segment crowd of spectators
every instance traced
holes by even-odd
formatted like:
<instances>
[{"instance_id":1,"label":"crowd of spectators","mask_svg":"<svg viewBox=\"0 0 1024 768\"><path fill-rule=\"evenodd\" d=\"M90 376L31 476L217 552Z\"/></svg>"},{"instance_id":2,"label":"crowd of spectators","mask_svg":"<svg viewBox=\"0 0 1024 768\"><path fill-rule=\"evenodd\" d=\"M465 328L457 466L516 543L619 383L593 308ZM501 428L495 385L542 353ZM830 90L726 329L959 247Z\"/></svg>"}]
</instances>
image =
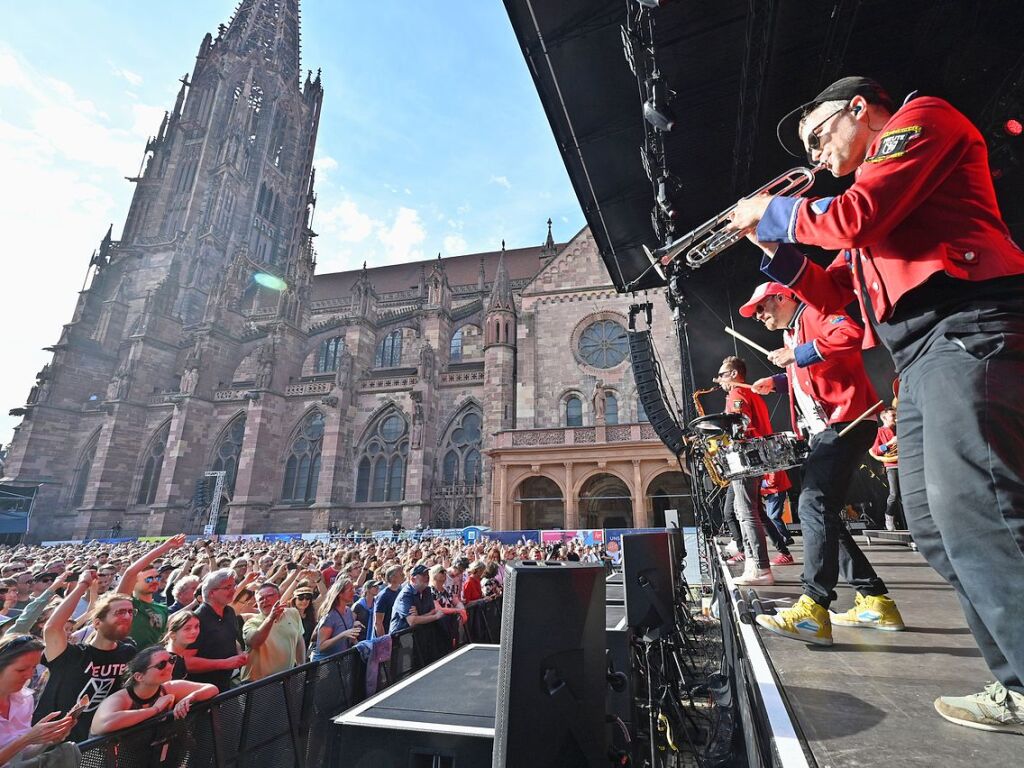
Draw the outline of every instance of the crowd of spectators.
<instances>
[{"instance_id":1,"label":"crowd of spectators","mask_svg":"<svg viewBox=\"0 0 1024 768\"><path fill-rule=\"evenodd\" d=\"M0 548L0 766L35 755L48 747L126 728L166 712L184 718L191 705L230 688L284 671L311 660L319 660L404 629L437 622L455 645L470 603L500 597L504 578L503 562L526 559L601 560L601 549L576 543L543 547L527 541L512 545L437 538L380 539L187 541L182 534L159 543L131 542Z\"/></svg>"}]
</instances>

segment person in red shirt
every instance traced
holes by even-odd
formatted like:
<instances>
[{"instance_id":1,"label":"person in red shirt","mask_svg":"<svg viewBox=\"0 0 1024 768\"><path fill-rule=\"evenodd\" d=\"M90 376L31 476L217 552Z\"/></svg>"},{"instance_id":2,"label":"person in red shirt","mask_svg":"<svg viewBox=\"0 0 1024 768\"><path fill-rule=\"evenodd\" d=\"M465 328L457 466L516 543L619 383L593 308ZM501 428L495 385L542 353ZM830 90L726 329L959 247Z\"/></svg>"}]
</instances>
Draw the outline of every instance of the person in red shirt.
<instances>
[{"instance_id":1,"label":"person in red shirt","mask_svg":"<svg viewBox=\"0 0 1024 768\"><path fill-rule=\"evenodd\" d=\"M730 215L732 230L749 232L765 253L760 269L823 312L837 312L856 299L869 326L863 346L886 345L900 375L900 473L903 509L919 552L956 590L972 634L996 682L973 695L936 698L934 708L948 721L982 730L1024 732L1024 613L1018 604L1024 588L1024 403L1018 385L1024 378L1024 253L1011 237L997 204L985 141L979 130L947 101L912 93L899 108L879 84L861 76L840 79L779 122L779 139L799 140L811 163L825 165L835 178L854 174L854 183L837 197L812 199L757 195L740 202ZM792 243L841 249L827 269L807 259ZM791 115L796 125L783 125Z\"/></svg>"},{"instance_id":2,"label":"person in red shirt","mask_svg":"<svg viewBox=\"0 0 1024 768\"><path fill-rule=\"evenodd\" d=\"M886 501L885 520L886 529L891 531L896 529L896 525L900 510L900 495L898 465L898 449L896 431L896 408L885 408L880 414L881 425L878 429L874 444L869 452L872 457L881 462L884 468L889 489L889 493Z\"/></svg>"},{"instance_id":3,"label":"person in red shirt","mask_svg":"<svg viewBox=\"0 0 1024 768\"><path fill-rule=\"evenodd\" d=\"M775 583L768 556L765 531L760 504L759 489L761 478L756 476L732 480L725 501L728 510L730 503L739 522L746 555L744 573L735 579L736 584L751 586L769 586ZM762 437L773 433L769 413L762 397L752 392L746 384L747 366L740 357L731 356L724 359L718 372L716 380L726 394L726 405L725 412L741 414L748 419L746 437Z\"/></svg>"},{"instance_id":4,"label":"person in red shirt","mask_svg":"<svg viewBox=\"0 0 1024 768\"><path fill-rule=\"evenodd\" d=\"M874 430L870 423L862 421L841 438L839 433L878 400L864 367L860 346L863 329L845 315L825 315L799 301L791 290L775 282L759 285L739 311L743 317L754 317L772 331L783 330L784 346L768 354L769 361L787 372L753 382L753 391L762 394L788 390L794 430L807 434L810 452L803 466L798 511L803 537L803 595L795 605L772 616L758 616L760 626L784 636L821 645L832 645L832 624L895 631L904 629L902 618L883 583L841 519L847 493L855 471L872 442ZM839 615L828 612L840 574L856 590L855 607Z\"/></svg>"},{"instance_id":5,"label":"person in red shirt","mask_svg":"<svg viewBox=\"0 0 1024 768\"><path fill-rule=\"evenodd\" d=\"M482 578L485 568L485 564L481 561L476 561L469 566L466 572L467 576L465 583L462 590L462 599L464 604L468 604L483 597L482 582Z\"/></svg>"},{"instance_id":6,"label":"person in red shirt","mask_svg":"<svg viewBox=\"0 0 1024 768\"><path fill-rule=\"evenodd\" d=\"M785 547L788 556L788 547L794 543L792 535L783 519L785 501L788 491L793 487L786 470L780 470L763 475L760 491L768 520L778 533ZM791 555L788 563L779 562L775 564L793 564Z\"/></svg>"}]
</instances>

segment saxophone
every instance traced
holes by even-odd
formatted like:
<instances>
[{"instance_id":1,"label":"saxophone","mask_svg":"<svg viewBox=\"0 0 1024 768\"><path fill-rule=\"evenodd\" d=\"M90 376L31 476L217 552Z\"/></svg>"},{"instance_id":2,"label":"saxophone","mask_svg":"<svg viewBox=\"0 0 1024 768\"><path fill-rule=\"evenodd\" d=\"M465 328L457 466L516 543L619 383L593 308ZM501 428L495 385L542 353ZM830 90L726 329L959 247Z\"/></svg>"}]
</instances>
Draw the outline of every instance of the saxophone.
<instances>
[{"instance_id":1,"label":"saxophone","mask_svg":"<svg viewBox=\"0 0 1024 768\"><path fill-rule=\"evenodd\" d=\"M701 439L702 446L701 459L711 481L716 485L723 488L729 485L730 481L723 478L717 468L712 458L720 446L718 437ZM712 387L706 389L698 390L693 393L692 398L698 416L702 417L706 415L700 400L702 396L716 391L719 387Z\"/></svg>"}]
</instances>

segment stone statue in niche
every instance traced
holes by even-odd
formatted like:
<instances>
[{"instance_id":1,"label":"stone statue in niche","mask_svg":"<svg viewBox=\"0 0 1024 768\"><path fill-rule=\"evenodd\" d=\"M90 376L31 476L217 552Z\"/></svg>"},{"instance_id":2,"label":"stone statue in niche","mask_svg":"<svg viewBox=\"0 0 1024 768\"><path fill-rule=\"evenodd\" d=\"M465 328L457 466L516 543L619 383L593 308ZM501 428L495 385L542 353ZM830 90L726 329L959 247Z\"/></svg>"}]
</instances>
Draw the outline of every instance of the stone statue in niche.
<instances>
[{"instance_id":1,"label":"stone statue in niche","mask_svg":"<svg viewBox=\"0 0 1024 768\"><path fill-rule=\"evenodd\" d=\"M595 383L592 397L595 417L595 424L604 424L606 415L606 401L605 394L601 380L597 380Z\"/></svg>"},{"instance_id":2,"label":"stone statue in niche","mask_svg":"<svg viewBox=\"0 0 1024 768\"><path fill-rule=\"evenodd\" d=\"M424 340L420 348L420 378L427 381L433 380L433 376L436 359L435 351L428 341Z\"/></svg>"},{"instance_id":3,"label":"stone statue in niche","mask_svg":"<svg viewBox=\"0 0 1024 768\"><path fill-rule=\"evenodd\" d=\"M46 363L43 367L36 375L36 383L31 389L28 397L27 404L33 404L46 402L48 395L50 384L50 364Z\"/></svg>"},{"instance_id":4,"label":"stone statue in niche","mask_svg":"<svg viewBox=\"0 0 1024 768\"><path fill-rule=\"evenodd\" d=\"M421 400L416 400L414 404L412 430L411 435L412 448L420 448L422 445L422 436L424 417L424 408Z\"/></svg>"},{"instance_id":5,"label":"stone statue in niche","mask_svg":"<svg viewBox=\"0 0 1024 768\"><path fill-rule=\"evenodd\" d=\"M185 370L180 379L179 390L182 394L190 395L194 393L198 379L198 369L193 367Z\"/></svg>"},{"instance_id":6,"label":"stone statue in niche","mask_svg":"<svg viewBox=\"0 0 1024 768\"><path fill-rule=\"evenodd\" d=\"M345 388L349 386L351 382L353 369L353 358L347 347L346 342L342 339L338 348L337 365L335 378L335 382L338 387Z\"/></svg>"},{"instance_id":7,"label":"stone statue in niche","mask_svg":"<svg viewBox=\"0 0 1024 768\"><path fill-rule=\"evenodd\" d=\"M130 356L124 359L115 372L108 385L107 392L107 400L121 400L127 397L130 387L132 375L135 367L134 359Z\"/></svg>"}]
</instances>

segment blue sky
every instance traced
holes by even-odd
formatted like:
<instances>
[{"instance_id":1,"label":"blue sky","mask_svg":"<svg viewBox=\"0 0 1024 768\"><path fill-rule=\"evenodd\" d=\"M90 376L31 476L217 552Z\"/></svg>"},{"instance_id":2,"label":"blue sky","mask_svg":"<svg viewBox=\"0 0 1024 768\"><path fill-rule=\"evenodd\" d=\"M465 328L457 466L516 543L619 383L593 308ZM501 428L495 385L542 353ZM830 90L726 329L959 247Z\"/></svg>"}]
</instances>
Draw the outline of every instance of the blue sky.
<instances>
[{"instance_id":1,"label":"blue sky","mask_svg":"<svg viewBox=\"0 0 1024 768\"><path fill-rule=\"evenodd\" d=\"M303 6L302 67L322 68L325 96L317 149L319 203L314 221L320 273L422 258L497 249L504 238L512 248L542 243L550 215L557 241L568 239L585 223L501 0L304 0ZM183 73L191 71L202 35L231 18L233 0L177 0L173 2L50 0L31 4L0 2L4 24L0 31L0 225L4 267L0 311L6 375L0 378L0 442L7 442L16 421L6 411L23 403L35 373L50 357L40 349L57 341L61 325L70 319L90 254L111 221L118 236L133 191L124 178L137 172L145 141L172 105Z\"/></svg>"}]
</instances>

